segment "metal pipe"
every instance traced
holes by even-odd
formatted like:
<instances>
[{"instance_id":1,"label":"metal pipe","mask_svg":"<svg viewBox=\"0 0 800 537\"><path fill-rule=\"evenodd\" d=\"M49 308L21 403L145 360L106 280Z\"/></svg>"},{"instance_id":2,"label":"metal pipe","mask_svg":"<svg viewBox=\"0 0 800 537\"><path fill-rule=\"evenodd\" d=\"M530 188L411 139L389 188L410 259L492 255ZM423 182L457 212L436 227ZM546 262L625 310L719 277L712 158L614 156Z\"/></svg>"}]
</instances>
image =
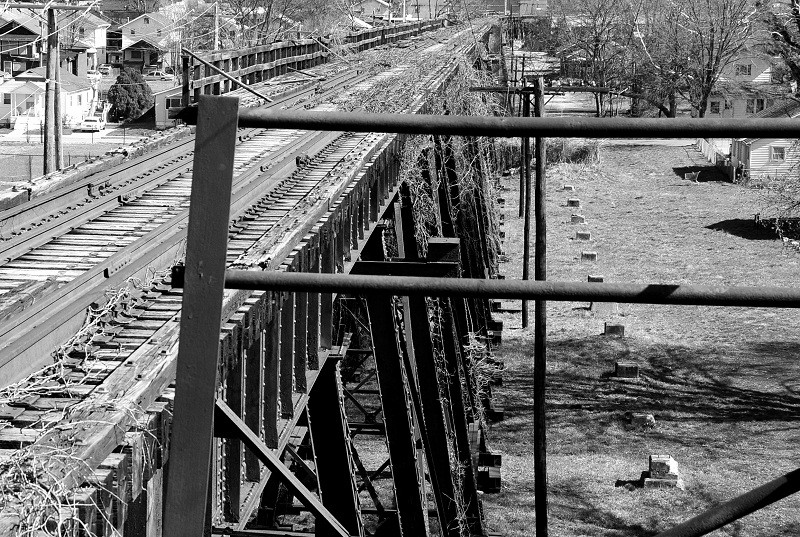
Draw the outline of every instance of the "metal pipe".
<instances>
[{"instance_id":1,"label":"metal pipe","mask_svg":"<svg viewBox=\"0 0 800 537\"><path fill-rule=\"evenodd\" d=\"M536 526L536 537L548 537L548 497L546 451L546 330L546 301L537 299L534 304L534 361L533 365L534 443L534 483ZM536 172L535 177L535 228L534 277L536 281L546 281L546 177L545 173L546 159L546 139L537 136L535 143ZM544 77L538 77L535 96L535 117L544 117ZM529 242L530 236L531 179L528 171L526 210L526 228ZM527 305L522 312L527 315ZM527 243L524 248L530 249Z\"/></svg>"},{"instance_id":2,"label":"metal pipe","mask_svg":"<svg viewBox=\"0 0 800 537\"><path fill-rule=\"evenodd\" d=\"M403 296L426 296L517 299L592 302L610 302L651 304L787 308L800 308L800 289L779 287L738 287L655 284L636 284L469 279L397 276L379 276L268 271L227 270L225 288L251 290L364 294L391 294ZM173 286L182 287L182 277L176 272L173 276Z\"/></svg>"},{"instance_id":3,"label":"metal pipe","mask_svg":"<svg viewBox=\"0 0 800 537\"><path fill-rule=\"evenodd\" d=\"M340 112L279 111L247 108L239 112L239 127L250 127L356 132L384 132L389 133L508 137L663 138L727 137L731 136L765 138L773 137L800 138L800 121L788 118L739 118L735 119L683 118L660 119L656 118L631 119L621 118L535 118L400 114L355 114Z\"/></svg>"},{"instance_id":4,"label":"metal pipe","mask_svg":"<svg viewBox=\"0 0 800 537\"><path fill-rule=\"evenodd\" d=\"M247 84L239 80L218 68L211 63L204 60L194 53L185 48L182 48L183 53L188 55L210 68L227 79L242 87L242 88L267 102L273 102L273 99L270 98L254 89ZM188 103L184 103L186 106Z\"/></svg>"},{"instance_id":5,"label":"metal pipe","mask_svg":"<svg viewBox=\"0 0 800 537\"><path fill-rule=\"evenodd\" d=\"M800 468L784 475L718 506L714 507L691 519L659 534L655 537L699 537L741 518L777 501L800 491Z\"/></svg>"}]
</instances>

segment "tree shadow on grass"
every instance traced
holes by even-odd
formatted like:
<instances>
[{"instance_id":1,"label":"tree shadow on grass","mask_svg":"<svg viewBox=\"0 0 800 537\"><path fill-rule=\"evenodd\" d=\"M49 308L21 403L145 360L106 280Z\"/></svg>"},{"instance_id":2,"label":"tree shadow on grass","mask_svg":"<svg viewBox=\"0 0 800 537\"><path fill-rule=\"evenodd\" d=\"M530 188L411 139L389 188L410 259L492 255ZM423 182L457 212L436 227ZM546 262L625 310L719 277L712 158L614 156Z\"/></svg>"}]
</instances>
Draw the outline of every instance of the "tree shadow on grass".
<instances>
[{"instance_id":1,"label":"tree shadow on grass","mask_svg":"<svg viewBox=\"0 0 800 537\"><path fill-rule=\"evenodd\" d=\"M800 372L792 357L800 354L800 343L789 341L747 343L733 358L724 350L677 345L651 344L638 340L592 336L584 338L553 341L548 344L548 359L551 365L547 378L548 408L553 411L549 419L556 421L562 418L558 411L563 410L620 414L631 410L670 416L680 415L681 421L702 420L717 422L753 421L772 422L800 422ZM533 408L533 376L531 370L507 369L504 374L504 386L516 393L510 393L505 402L505 410L509 415L530 414ZM600 378L613 369L614 361L632 361L640 365L640 380L631 382ZM519 353L528 355L531 351L520 344ZM740 357L747 363L732 359Z\"/></svg>"},{"instance_id":2,"label":"tree shadow on grass","mask_svg":"<svg viewBox=\"0 0 800 537\"><path fill-rule=\"evenodd\" d=\"M712 165L695 165L691 166L673 167L673 172L682 179L685 179L687 173L698 173L696 181L701 183L708 182L729 182L729 178L718 168Z\"/></svg>"},{"instance_id":3,"label":"tree shadow on grass","mask_svg":"<svg viewBox=\"0 0 800 537\"><path fill-rule=\"evenodd\" d=\"M761 226L756 225L753 219L728 219L706 226L706 229L720 231L749 240L775 240L779 238L778 234L774 231Z\"/></svg>"},{"instance_id":4,"label":"tree shadow on grass","mask_svg":"<svg viewBox=\"0 0 800 537\"><path fill-rule=\"evenodd\" d=\"M592 501L575 487L564 483L559 483L557 487L557 495L550 503L550 509L558 519L572 521L595 527L605 535L612 530L615 537L640 537L656 535L658 531L653 529L656 525L655 519L650 526L631 523L611 511L605 510L597 503ZM587 527L582 531L588 531Z\"/></svg>"}]
</instances>

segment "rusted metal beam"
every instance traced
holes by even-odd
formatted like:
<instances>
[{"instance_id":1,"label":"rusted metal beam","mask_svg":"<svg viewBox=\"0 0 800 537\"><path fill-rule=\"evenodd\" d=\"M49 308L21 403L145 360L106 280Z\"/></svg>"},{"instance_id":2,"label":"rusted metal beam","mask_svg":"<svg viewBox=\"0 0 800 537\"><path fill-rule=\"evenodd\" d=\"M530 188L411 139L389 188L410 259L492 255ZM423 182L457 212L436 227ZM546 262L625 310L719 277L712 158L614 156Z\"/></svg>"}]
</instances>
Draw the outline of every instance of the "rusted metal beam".
<instances>
[{"instance_id":1,"label":"rusted metal beam","mask_svg":"<svg viewBox=\"0 0 800 537\"><path fill-rule=\"evenodd\" d=\"M666 284L631 284L504 280L427 278L419 277L292 273L287 272L227 270L225 288L252 290L335 292L362 294L391 294L403 296L424 296L521 299L586 302L590 301L650 304L786 308L800 308L800 289L780 287L709 286ZM175 287L180 287L182 282L175 282Z\"/></svg>"},{"instance_id":2,"label":"rusted metal beam","mask_svg":"<svg viewBox=\"0 0 800 537\"><path fill-rule=\"evenodd\" d=\"M259 458L270 471L280 476L281 480L303 505L311 511L317 519L319 524L323 522L339 537L351 537L348 532L320 501L314 494L310 492L286 466L275 453L264 444L224 402L216 400L216 419L226 420L229 427L236 429L241 439L248 448L254 451ZM187 501L192 501L192 497L187 497Z\"/></svg>"},{"instance_id":3,"label":"rusted metal beam","mask_svg":"<svg viewBox=\"0 0 800 537\"><path fill-rule=\"evenodd\" d=\"M341 112L277 111L247 108L240 111L239 126L246 127L316 130L327 131L369 132L506 137L522 137L653 138L727 137L731 136L765 138L771 137L800 138L800 122L787 118L740 118L734 119L678 118L661 119L651 118L634 119L622 118L536 118L395 114L354 114Z\"/></svg>"},{"instance_id":4,"label":"rusted metal beam","mask_svg":"<svg viewBox=\"0 0 800 537\"><path fill-rule=\"evenodd\" d=\"M695 517L666 531L660 533L655 537L698 537L709 533L725 525L800 491L800 468L784 475L718 506L714 507Z\"/></svg>"}]
</instances>

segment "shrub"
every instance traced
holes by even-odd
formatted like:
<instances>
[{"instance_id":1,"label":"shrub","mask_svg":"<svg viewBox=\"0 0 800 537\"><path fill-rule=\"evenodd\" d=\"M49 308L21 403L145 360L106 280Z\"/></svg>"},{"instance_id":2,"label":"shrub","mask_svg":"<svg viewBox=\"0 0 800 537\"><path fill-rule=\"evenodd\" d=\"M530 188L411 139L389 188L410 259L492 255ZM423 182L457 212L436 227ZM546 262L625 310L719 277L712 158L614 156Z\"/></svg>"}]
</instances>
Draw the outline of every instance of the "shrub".
<instances>
[{"instance_id":1,"label":"shrub","mask_svg":"<svg viewBox=\"0 0 800 537\"><path fill-rule=\"evenodd\" d=\"M107 93L108 102L113 106L115 115L120 119L137 119L153 105L154 100L152 90L138 71L125 67Z\"/></svg>"}]
</instances>

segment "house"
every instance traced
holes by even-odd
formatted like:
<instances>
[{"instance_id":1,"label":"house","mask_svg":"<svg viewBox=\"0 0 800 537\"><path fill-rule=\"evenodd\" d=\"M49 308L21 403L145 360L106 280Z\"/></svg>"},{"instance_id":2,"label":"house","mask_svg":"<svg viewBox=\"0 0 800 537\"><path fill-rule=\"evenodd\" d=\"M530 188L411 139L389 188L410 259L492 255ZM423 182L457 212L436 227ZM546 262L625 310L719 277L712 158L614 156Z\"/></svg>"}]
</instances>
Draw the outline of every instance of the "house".
<instances>
[{"instance_id":1,"label":"house","mask_svg":"<svg viewBox=\"0 0 800 537\"><path fill-rule=\"evenodd\" d=\"M42 64L42 35L46 24L38 12L34 10L5 7L0 15L0 63L3 71L15 75Z\"/></svg>"},{"instance_id":2,"label":"house","mask_svg":"<svg viewBox=\"0 0 800 537\"><path fill-rule=\"evenodd\" d=\"M62 61L66 59L70 64L70 71L79 76L85 76L87 70L96 68L100 64L106 63L107 32L111 25L110 21L101 15L91 11L71 11L62 16L59 21L60 30L59 35Z\"/></svg>"},{"instance_id":3,"label":"house","mask_svg":"<svg viewBox=\"0 0 800 537\"><path fill-rule=\"evenodd\" d=\"M149 67L162 69L166 67L177 65L177 47L181 41L173 23L165 16L159 13L146 13L118 26L121 42L121 65L142 70Z\"/></svg>"},{"instance_id":4,"label":"house","mask_svg":"<svg viewBox=\"0 0 800 537\"><path fill-rule=\"evenodd\" d=\"M774 67L779 63L768 56L752 52L735 60L723 70L713 93L708 101L705 117L718 118L732 118L751 117L783 101L790 92L789 86L783 82L783 75Z\"/></svg>"},{"instance_id":5,"label":"house","mask_svg":"<svg viewBox=\"0 0 800 537\"><path fill-rule=\"evenodd\" d=\"M45 78L46 67L37 67L20 74L13 79L0 84L0 94L2 98L0 106L0 123L18 128L23 124L35 125L36 130L44 119L45 112L44 107L46 87ZM84 78L78 77L66 70L62 69L60 74L61 78L61 109L63 124L68 126L80 123L85 116L89 114L93 105L94 92L88 81Z\"/></svg>"},{"instance_id":6,"label":"house","mask_svg":"<svg viewBox=\"0 0 800 537\"><path fill-rule=\"evenodd\" d=\"M743 138L733 140L731 144L730 165L736 172L736 176L748 176L752 178L761 178L774 177L797 171L797 167L800 162L800 145L798 139L782 138ZM759 118L800 118L800 103L793 101L785 101L757 113L752 117Z\"/></svg>"}]
</instances>

